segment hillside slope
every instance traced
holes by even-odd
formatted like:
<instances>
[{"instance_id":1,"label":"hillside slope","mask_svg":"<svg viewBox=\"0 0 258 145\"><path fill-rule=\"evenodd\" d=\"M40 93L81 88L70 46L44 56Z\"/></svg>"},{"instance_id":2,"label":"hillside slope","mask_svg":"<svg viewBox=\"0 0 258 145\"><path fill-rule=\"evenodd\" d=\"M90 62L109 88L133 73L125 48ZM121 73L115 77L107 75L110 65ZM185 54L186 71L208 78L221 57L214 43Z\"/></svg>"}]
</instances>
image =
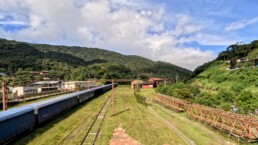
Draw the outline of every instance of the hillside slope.
<instances>
[{"instance_id":1,"label":"hillside slope","mask_svg":"<svg viewBox=\"0 0 258 145\"><path fill-rule=\"evenodd\" d=\"M258 54L258 41L254 41L250 44L236 45L232 45L228 47L226 51L221 52L219 56L215 60L198 67L192 74L190 79L184 84L180 83L172 86L158 88L157 90L163 93L184 99L194 103L199 103L204 105L231 111L242 113L254 113L258 108L258 66L257 68L258 60L257 62Z\"/></svg>"},{"instance_id":2,"label":"hillside slope","mask_svg":"<svg viewBox=\"0 0 258 145\"><path fill-rule=\"evenodd\" d=\"M226 110L229 110L235 107L235 109L240 109L237 111L244 113L252 112L258 109L258 71L257 62L256 58L258 58L258 41L254 41L250 44L236 45L232 45L228 47L227 51L221 52L217 59L200 67L194 71L190 84L196 86L200 88L202 93L199 94L198 99L200 103L208 105L217 106Z\"/></svg>"},{"instance_id":3,"label":"hillside slope","mask_svg":"<svg viewBox=\"0 0 258 145\"><path fill-rule=\"evenodd\" d=\"M186 78L190 75L190 71L181 67L167 63L161 62L155 62L151 60L138 56L127 55L123 55L115 52L94 48L78 47L58 46L42 44L33 44L21 42L5 40L6 39L0 39L0 66L1 72L3 71L10 74L15 73L19 70L37 71L38 70L48 70L52 71L55 70L60 72L65 70L71 72L65 72L71 74L75 71L78 71L74 75L75 78L78 73L85 73L81 70L86 70L88 67L96 72L87 72L88 74L75 79L80 79L94 77L99 77L103 76L106 78L120 78L127 77L125 78L147 77L174 77L177 75L182 79ZM116 74L107 74L107 70L116 72ZM73 78L69 76L68 78Z\"/></svg>"}]
</instances>

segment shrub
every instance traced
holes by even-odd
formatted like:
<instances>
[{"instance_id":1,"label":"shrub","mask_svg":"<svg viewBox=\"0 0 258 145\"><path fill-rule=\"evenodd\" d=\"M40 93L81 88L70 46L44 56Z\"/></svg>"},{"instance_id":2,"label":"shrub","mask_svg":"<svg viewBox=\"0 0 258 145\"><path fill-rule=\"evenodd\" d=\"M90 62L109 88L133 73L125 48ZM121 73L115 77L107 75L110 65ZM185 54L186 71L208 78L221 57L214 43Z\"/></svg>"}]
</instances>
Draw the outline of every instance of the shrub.
<instances>
[{"instance_id":1,"label":"shrub","mask_svg":"<svg viewBox=\"0 0 258 145\"><path fill-rule=\"evenodd\" d=\"M140 103L144 105L147 105L146 101L146 97L145 97L139 94L141 93L138 92L134 92L134 94L136 98L138 103Z\"/></svg>"},{"instance_id":2,"label":"shrub","mask_svg":"<svg viewBox=\"0 0 258 145\"><path fill-rule=\"evenodd\" d=\"M244 89L247 87L242 83L238 83L234 85L231 87L231 91L232 90L237 93L239 93Z\"/></svg>"},{"instance_id":3,"label":"shrub","mask_svg":"<svg viewBox=\"0 0 258 145\"><path fill-rule=\"evenodd\" d=\"M221 101L230 102L234 102L235 100L234 93L231 91L226 89L223 89L219 90L219 91L217 95L217 99L219 99Z\"/></svg>"},{"instance_id":4,"label":"shrub","mask_svg":"<svg viewBox=\"0 0 258 145\"><path fill-rule=\"evenodd\" d=\"M253 112L254 111L258 108L258 98L257 94L255 94L250 91L244 91L238 96L237 100L237 104L240 109L240 112L243 113L248 113L249 111Z\"/></svg>"},{"instance_id":5,"label":"shrub","mask_svg":"<svg viewBox=\"0 0 258 145\"><path fill-rule=\"evenodd\" d=\"M225 102L223 102L220 104L220 108L221 108L226 111L230 111L231 107L229 103Z\"/></svg>"},{"instance_id":6,"label":"shrub","mask_svg":"<svg viewBox=\"0 0 258 145\"><path fill-rule=\"evenodd\" d=\"M195 101L200 104L207 106L215 106L216 103L217 105L216 101L216 97L213 97L212 94L211 94L207 92L203 92L201 93L196 97Z\"/></svg>"}]
</instances>

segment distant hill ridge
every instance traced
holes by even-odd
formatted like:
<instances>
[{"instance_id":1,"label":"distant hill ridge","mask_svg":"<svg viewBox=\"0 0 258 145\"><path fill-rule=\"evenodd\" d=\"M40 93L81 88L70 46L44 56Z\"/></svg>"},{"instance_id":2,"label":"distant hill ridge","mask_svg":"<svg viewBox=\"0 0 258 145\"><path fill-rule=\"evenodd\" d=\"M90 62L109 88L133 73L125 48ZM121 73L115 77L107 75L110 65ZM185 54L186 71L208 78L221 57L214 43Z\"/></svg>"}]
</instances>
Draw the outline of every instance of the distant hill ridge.
<instances>
[{"instance_id":1,"label":"distant hill ridge","mask_svg":"<svg viewBox=\"0 0 258 145\"><path fill-rule=\"evenodd\" d=\"M177 75L182 79L186 79L190 75L191 71L181 67L168 63L158 61L158 62L153 61L140 56L132 55L123 55L119 53L101 49L97 48L92 48L72 46L59 46L43 44L34 44L3 39L0 39L0 69L10 74L15 73L20 70L30 70L34 71L39 70L63 70L65 67L67 72L72 68L87 67L104 64L114 65L118 65L119 69L124 66L126 68L131 72L131 76L126 76L136 78L137 76L152 77L174 77ZM121 76L114 76L117 77L123 77Z\"/></svg>"}]
</instances>

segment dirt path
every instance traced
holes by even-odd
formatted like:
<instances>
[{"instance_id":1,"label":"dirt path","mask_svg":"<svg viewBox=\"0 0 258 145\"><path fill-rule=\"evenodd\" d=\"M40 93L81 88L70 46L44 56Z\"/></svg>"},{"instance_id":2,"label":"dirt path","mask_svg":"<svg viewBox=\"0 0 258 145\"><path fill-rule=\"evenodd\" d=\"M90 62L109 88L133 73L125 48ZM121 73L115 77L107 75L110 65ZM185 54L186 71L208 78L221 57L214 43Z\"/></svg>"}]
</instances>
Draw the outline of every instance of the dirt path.
<instances>
[{"instance_id":1,"label":"dirt path","mask_svg":"<svg viewBox=\"0 0 258 145\"><path fill-rule=\"evenodd\" d=\"M110 141L109 140L109 145L141 145L140 142L139 142L135 140L127 134L125 132L121 127L118 127L114 130L113 135Z\"/></svg>"}]
</instances>

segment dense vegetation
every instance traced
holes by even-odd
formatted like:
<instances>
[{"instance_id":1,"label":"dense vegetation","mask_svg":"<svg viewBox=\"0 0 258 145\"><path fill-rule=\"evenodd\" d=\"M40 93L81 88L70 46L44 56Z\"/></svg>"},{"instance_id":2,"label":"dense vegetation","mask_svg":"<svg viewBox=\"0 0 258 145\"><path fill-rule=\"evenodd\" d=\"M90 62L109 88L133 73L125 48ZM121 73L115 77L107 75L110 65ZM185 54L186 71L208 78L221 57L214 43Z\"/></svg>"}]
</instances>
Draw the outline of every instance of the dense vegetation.
<instances>
[{"instance_id":1,"label":"dense vegetation","mask_svg":"<svg viewBox=\"0 0 258 145\"><path fill-rule=\"evenodd\" d=\"M255 62L258 57L258 41L254 41L250 44L238 45L234 45L235 49L229 49L221 53L216 60L206 63L203 65L198 67L193 73L190 80L189 80L184 84L182 83L171 85L157 87L156 91L187 100L194 103L199 103L205 105L223 109L229 111L233 111L241 113L253 113L258 107L258 69ZM235 62L238 69L233 69L229 70L226 68L230 68L232 64L232 59L239 59L242 58L249 58L249 61L239 62Z\"/></svg>"},{"instance_id":2,"label":"dense vegetation","mask_svg":"<svg viewBox=\"0 0 258 145\"><path fill-rule=\"evenodd\" d=\"M150 77L163 77L174 78L177 74L182 79L186 79L190 75L191 71L168 63L160 62L155 62L139 56L127 56L115 52L94 48L59 46L40 44L32 44L21 42L5 40L6 39L0 39L0 72L8 73L11 78L16 80L14 84L24 85L30 80L39 80L43 77L31 75L30 71L39 71L44 70L51 71L47 77L55 79L68 80L85 80L91 78L103 79L118 78L140 78L144 79Z\"/></svg>"}]
</instances>

